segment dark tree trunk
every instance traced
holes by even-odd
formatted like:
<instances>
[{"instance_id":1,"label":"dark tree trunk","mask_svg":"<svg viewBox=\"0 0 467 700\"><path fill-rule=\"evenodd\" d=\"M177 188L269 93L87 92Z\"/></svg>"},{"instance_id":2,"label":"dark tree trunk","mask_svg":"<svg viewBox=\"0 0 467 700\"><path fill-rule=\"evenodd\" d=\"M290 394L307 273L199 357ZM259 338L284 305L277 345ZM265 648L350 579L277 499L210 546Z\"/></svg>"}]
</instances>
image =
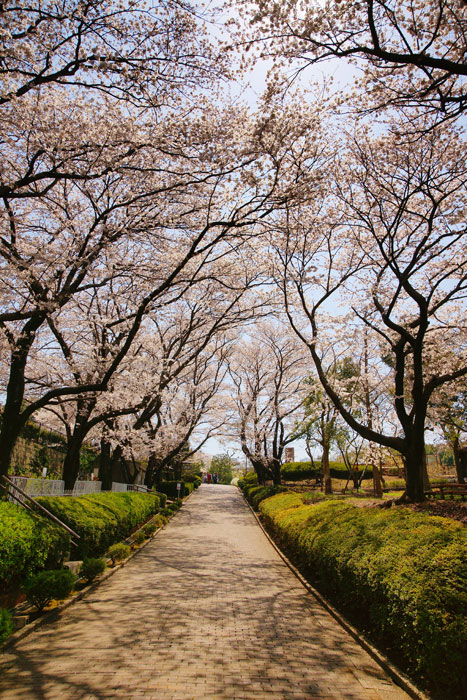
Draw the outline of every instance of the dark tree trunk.
<instances>
[{"instance_id":1,"label":"dark tree trunk","mask_svg":"<svg viewBox=\"0 0 467 700\"><path fill-rule=\"evenodd\" d=\"M110 491L112 487L112 477L111 454L111 445L110 441L103 437L100 442L100 457L98 478L102 483L102 491Z\"/></svg>"},{"instance_id":2,"label":"dark tree trunk","mask_svg":"<svg viewBox=\"0 0 467 700\"><path fill-rule=\"evenodd\" d=\"M323 443L322 466L323 473L324 493L327 494L332 494L332 481L330 473L329 460L330 445L326 442Z\"/></svg>"},{"instance_id":3,"label":"dark tree trunk","mask_svg":"<svg viewBox=\"0 0 467 700\"><path fill-rule=\"evenodd\" d=\"M152 452L148 460L148 464L146 470L144 483L147 488L152 488L154 483L155 478L156 456Z\"/></svg>"},{"instance_id":4,"label":"dark tree trunk","mask_svg":"<svg viewBox=\"0 0 467 700\"><path fill-rule=\"evenodd\" d=\"M425 499L424 474L426 470L425 457L425 448L423 431L418 433L414 430L406 452L404 455L406 474L406 497L411 502L423 502Z\"/></svg>"},{"instance_id":5,"label":"dark tree trunk","mask_svg":"<svg viewBox=\"0 0 467 700\"><path fill-rule=\"evenodd\" d=\"M79 475L80 463L80 453L83 442L90 428L89 422L89 418L95 405L95 399L88 400L80 398L77 402L77 414L73 431L67 445L67 451L64 462L63 468L62 477L65 482L65 490L72 490Z\"/></svg>"},{"instance_id":6,"label":"dark tree trunk","mask_svg":"<svg viewBox=\"0 0 467 700\"><path fill-rule=\"evenodd\" d=\"M36 331L43 321L43 317L38 317L27 322L23 330L18 346L12 354L5 404L2 417L2 425L0 433L0 476L8 476L13 448L27 419L22 416L22 406L24 397L25 377L25 369L29 352L34 341ZM6 488L0 478L0 497L6 493Z\"/></svg>"},{"instance_id":7,"label":"dark tree trunk","mask_svg":"<svg viewBox=\"0 0 467 700\"><path fill-rule=\"evenodd\" d=\"M275 458L271 466L272 476L274 486L275 485L280 485L281 483L281 465L280 460L276 459Z\"/></svg>"},{"instance_id":8,"label":"dark tree trunk","mask_svg":"<svg viewBox=\"0 0 467 700\"><path fill-rule=\"evenodd\" d=\"M460 448L459 444L459 440L457 437L451 442L452 446L455 466L456 468L457 482L462 484L467 482L465 481L467 474L467 448Z\"/></svg>"}]
</instances>

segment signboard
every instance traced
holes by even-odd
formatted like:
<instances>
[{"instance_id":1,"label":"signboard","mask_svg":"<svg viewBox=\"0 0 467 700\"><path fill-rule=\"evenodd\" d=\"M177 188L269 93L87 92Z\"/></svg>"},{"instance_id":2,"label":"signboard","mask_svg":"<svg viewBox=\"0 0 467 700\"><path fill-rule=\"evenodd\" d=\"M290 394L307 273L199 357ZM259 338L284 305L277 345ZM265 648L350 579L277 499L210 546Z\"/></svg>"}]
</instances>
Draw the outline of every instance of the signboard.
<instances>
[{"instance_id":1,"label":"signboard","mask_svg":"<svg viewBox=\"0 0 467 700\"><path fill-rule=\"evenodd\" d=\"M181 488L181 484L179 481L177 484L177 491L180 492Z\"/></svg>"},{"instance_id":2,"label":"signboard","mask_svg":"<svg viewBox=\"0 0 467 700\"><path fill-rule=\"evenodd\" d=\"M285 450L285 462L293 462L295 461L294 454L294 448L292 447L286 447Z\"/></svg>"}]
</instances>

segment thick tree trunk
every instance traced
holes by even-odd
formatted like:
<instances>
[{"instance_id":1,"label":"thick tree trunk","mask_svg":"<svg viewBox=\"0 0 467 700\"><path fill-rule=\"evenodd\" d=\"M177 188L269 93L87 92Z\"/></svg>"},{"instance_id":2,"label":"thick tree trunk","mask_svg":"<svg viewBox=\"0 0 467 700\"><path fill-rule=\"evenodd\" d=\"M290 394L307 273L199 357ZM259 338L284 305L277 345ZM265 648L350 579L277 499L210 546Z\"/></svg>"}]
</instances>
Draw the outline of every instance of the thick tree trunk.
<instances>
[{"instance_id":1,"label":"thick tree trunk","mask_svg":"<svg viewBox=\"0 0 467 700\"><path fill-rule=\"evenodd\" d=\"M330 473L329 460L330 444L324 441L323 445L322 464L323 473L324 493L327 494L332 494L332 481Z\"/></svg>"},{"instance_id":2,"label":"thick tree trunk","mask_svg":"<svg viewBox=\"0 0 467 700\"><path fill-rule=\"evenodd\" d=\"M152 488L155 478L156 456L152 452L148 459L148 463L145 475L144 483L147 488Z\"/></svg>"},{"instance_id":3,"label":"thick tree trunk","mask_svg":"<svg viewBox=\"0 0 467 700\"><path fill-rule=\"evenodd\" d=\"M2 416L2 425L0 433L0 476L8 476L10 469L11 457L13 448L26 421L21 415L24 396L25 376L25 368L29 351L35 336L35 327L25 333L17 349L12 354L5 404ZM6 488L0 478L0 497L6 494Z\"/></svg>"},{"instance_id":4,"label":"thick tree trunk","mask_svg":"<svg viewBox=\"0 0 467 700\"><path fill-rule=\"evenodd\" d=\"M425 453L424 436L423 431L414 431L406 452L405 451L404 457L406 473L406 498L411 502L423 502L425 498L424 472L426 472Z\"/></svg>"},{"instance_id":5,"label":"thick tree trunk","mask_svg":"<svg viewBox=\"0 0 467 700\"><path fill-rule=\"evenodd\" d=\"M467 450L460 448L459 440L457 436L451 442L456 470L457 480L458 483L465 483L465 478L467 474Z\"/></svg>"},{"instance_id":6,"label":"thick tree trunk","mask_svg":"<svg viewBox=\"0 0 467 700\"><path fill-rule=\"evenodd\" d=\"M98 478L102 483L102 491L110 491L112 487L111 451L111 442L103 437L100 442L100 457Z\"/></svg>"},{"instance_id":7,"label":"thick tree trunk","mask_svg":"<svg viewBox=\"0 0 467 700\"><path fill-rule=\"evenodd\" d=\"M280 460L275 459L272 465L272 470L273 484L276 485L280 485L281 483L281 465Z\"/></svg>"},{"instance_id":8,"label":"thick tree trunk","mask_svg":"<svg viewBox=\"0 0 467 700\"><path fill-rule=\"evenodd\" d=\"M78 477L80 465L80 452L83 440L83 437L74 434L69 442L68 441L67 451L64 462L63 467L62 477L65 483L65 490L73 490L76 481Z\"/></svg>"},{"instance_id":9,"label":"thick tree trunk","mask_svg":"<svg viewBox=\"0 0 467 700\"><path fill-rule=\"evenodd\" d=\"M95 399L87 399L79 398L77 402L77 413L73 430L71 437L68 441L66 454L63 467L62 477L65 482L65 490L72 490L79 475L80 463L80 453L83 442L90 428L89 422L89 418L95 405Z\"/></svg>"}]
</instances>

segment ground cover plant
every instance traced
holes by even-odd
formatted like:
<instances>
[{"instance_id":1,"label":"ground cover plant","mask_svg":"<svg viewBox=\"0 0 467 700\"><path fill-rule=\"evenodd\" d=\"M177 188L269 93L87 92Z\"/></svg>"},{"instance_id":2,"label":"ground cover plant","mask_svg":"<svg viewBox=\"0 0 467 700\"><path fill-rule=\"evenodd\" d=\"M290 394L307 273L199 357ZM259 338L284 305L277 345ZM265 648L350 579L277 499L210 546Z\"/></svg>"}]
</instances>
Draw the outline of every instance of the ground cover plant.
<instances>
[{"instance_id":1,"label":"ground cover plant","mask_svg":"<svg viewBox=\"0 0 467 700\"><path fill-rule=\"evenodd\" d=\"M42 497L37 500L81 536L78 545L73 551L73 558L80 559L102 555L111 545L127 536L133 528L144 522L149 516L158 512L160 505L160 499L153 494L132 492L117 493L108 492L71 498L55 497Z\"/></svg>"},{"instance_id":2,"label":"ground cover plant","mask_svg":"<svg viewBox=\"0 0 467 700\"><path fill-rule=\"evenodd\" d=\"M258 507L266 525L319 589L362 628L394 658L421 682L427 683L437 698L465 698L467 638L465 619L467 596L465 585L467 578L467 533L460 523L404 508L381 509L374 507L359 507L349 502L329 499L322 503L310 504L305 493L285 492L262 501Z\"/></svg>"}]
</instances>

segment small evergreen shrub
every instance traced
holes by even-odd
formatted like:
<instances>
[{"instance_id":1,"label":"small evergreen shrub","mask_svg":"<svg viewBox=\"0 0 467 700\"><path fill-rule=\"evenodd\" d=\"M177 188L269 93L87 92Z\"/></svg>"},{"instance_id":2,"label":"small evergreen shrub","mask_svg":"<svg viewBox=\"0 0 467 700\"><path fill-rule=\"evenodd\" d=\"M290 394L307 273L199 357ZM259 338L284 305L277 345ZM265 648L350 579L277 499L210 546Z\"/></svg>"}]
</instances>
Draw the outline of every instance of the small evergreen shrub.
<instances>
[{"instance_id":1,"label":"small evergreen shrub","mask_svg":"<svg viewBox=\"0 0 467 700\"><path fill-rule=\"evenodd\" d=\"M49 603L53 600L62 600L69 596L73 589L76 581L76 575L68 569L44 571L32 575L27 578L23 585L24 591L29 602L36 606L40 611Z\"/></svg>"},{"instance_id":2,"label":"small evergreen shrub","mask_svg":"<svg viewBox=\"0 0 467 700\"><path fill-rule=\"evenodd\" d=\"M13 624L11 616L8 610L0 608L0 644L6 641L7 638L12 634L13 630Z\"/></svg>"},{"instance_id":3,"label":"small evergreen shrub","mask_svg":"<svg viewBox=\"0 0 467 700\"><path fill-rule=\"evenodd\" d=\"M107 555L112 561L114 565L117 562L125 559L129 556L131 552L131 548L127 545L122 542L120 542L113 545L107 550Z\"/></svg>"},{"instance_id":4,"label":"small evergreen shrub","mask_svg":"<svg viewBox=\"0 0 467 700\"><path fill-rule=\"evenodd\" d=\"M139 530L136 534L134 540L136 544L141 544L146 540L146 536L144 532L141 530Z\"/></svg>"},{"instance_id":5,"label":"small evergreen shrub","mask_svg":"<svg viewBox=\"0 0 467 700\"><path fill-rule=\"evenodd\" d=\"M149 537L156 531L157 527L156 523L153 521L149 523L148 523L143 526L142 531L147 538Z\"/></svg>"},{"instance_id":6,"label":"small evergreen shrub","mask_svg":"<svg viewBox=\"0 0 467 700\"><path fill-rule=\"evenodd\" d=\"M160 514L166 518L170 518L173 514L173 510L170 507L166 507L166 508L161 509Z\"/></svg>"},{"instance_id":7,"label":"small evergreen shrub","mask_svg":"<svg viewBox=\"0 0 467 700\"><path fill-rule=\"evenodd\" d=\"M107 566L106 558L89 558L84 560L81 566L80 571L80 575L84 578L91 582L95 579L95 577L104 572Z\"/></svg>"}]
</instances>

